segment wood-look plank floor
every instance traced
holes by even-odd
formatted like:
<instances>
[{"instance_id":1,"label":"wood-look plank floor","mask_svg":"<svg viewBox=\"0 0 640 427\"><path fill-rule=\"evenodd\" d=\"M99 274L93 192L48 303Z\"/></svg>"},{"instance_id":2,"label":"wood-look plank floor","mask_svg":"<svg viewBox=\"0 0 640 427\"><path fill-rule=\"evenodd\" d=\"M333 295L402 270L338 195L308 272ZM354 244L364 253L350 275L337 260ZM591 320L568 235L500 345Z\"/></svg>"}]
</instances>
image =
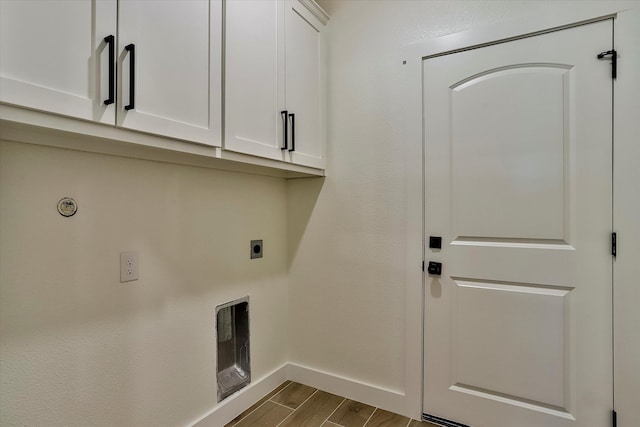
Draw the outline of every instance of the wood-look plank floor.
<instances>
[{"instance_id":1,"label":"wood-look plank floor","mask_svg":"<svg viewBox=\"0 0 640 427\"><path fill-rule=\"evenodd\" d=\"M418 421L355 401L351 400L298 383L287 381L268 394L229 423L224 427L377 427L436 427L434 424Z\"/></svg>"}]
</instances>

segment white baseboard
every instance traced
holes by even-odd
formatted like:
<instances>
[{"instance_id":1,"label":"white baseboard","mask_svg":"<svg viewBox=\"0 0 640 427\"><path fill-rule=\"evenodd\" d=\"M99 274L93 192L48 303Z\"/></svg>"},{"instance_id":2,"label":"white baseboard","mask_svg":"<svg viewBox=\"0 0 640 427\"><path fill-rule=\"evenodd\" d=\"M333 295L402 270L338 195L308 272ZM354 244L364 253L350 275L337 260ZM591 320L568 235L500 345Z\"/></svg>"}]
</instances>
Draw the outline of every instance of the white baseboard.
<instances>
[{"instance_id":1,"label":"white baseboard","mask_svg":"<svg viewBox=\"0 0 640 427\"><path fill-rule=\"evenodd\" d=\"M415 414L406 414L406 399L403 393L382 388L355 380L324 372L311 368L289 363L287 366L287 376L289 380L310 386L318 389L354 400L399 414L415 418Z\"/></svg>"},{"instance_id":2,"label":"white baseboard","mask_svg":"<svg viewBox=\"0 0 640 427\"><path fill-rule=\"evenodd\" d=\"M310 386L321 390L410 417L415 417L415 414L406 414L406 399L403 393L382 388L362 382L291 363L287 363L261 378L255 381L237 393L229 397L206 414L190 425L200 427L218 427L223 426L240 414L285 381L289 380Z\"/></svg>"},{"instance_id":3,"label":"white baseboard","mask_svg":"<svg viewBox=\"0 0 640 427\"><path fill-rule=\"evenodd\" d=\"M288 364L285 364L257 380L252 380L251 384L226 399L202 417L190 424L191 426L206 427L219 427L225 425L274 389L287 380L287 370Z\"/></svg>"}]
</instances>

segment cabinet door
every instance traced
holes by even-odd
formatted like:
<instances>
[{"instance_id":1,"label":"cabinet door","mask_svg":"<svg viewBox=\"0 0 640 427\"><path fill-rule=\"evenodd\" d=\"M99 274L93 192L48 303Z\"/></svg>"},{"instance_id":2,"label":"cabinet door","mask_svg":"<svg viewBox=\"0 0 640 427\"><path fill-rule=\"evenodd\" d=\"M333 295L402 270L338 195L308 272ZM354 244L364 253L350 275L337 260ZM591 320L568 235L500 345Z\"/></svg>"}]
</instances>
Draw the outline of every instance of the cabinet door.
<instances>
[{"instance_id":1,"label":"cabinet door","mask_svg":"<svg viewBox=\"0 0 640 427\"><path fill-rule=\"evenodd\" d=\"M290 113L295 113L295 150L290 153L292 162L303 165L320 168L325 168L324 143L325 133L323 103L323 41L322 24L312 15L310 11L297 0L293 1L288 0L286 4L286 106Z\"/></svg>"},{"instance_id":2,"label":"cabinet door","mask_svg":"<svg viewBox=\"0 0 640 427\"><path fill-rule=\"evenodd\" d=\"M284 161L286 153L281 149L283 142L283 121L280 114L284 107L284 96L283 7L283 2L274 0L227 0L225 16L226 29L225 42L225 149Z\"/></svg>"},{"instance_id":3,"label":"cabinet door","mask_svg":"<svg viewBox=\"0 0 640 427\"><path fill-rule=\"evenodd\" d=\"M113 124L115 120L115 106L103 104L109 96L109 47L103 39L109 35L115 36L117 0L78 1L72 0L1 0L0 5L0 101L2 102L79 118Z\"/></svg>"},{"instance_id":4,"label":"cabinet door","mask_svg":"<svg viewBox=\"0 0 640 427\"><path fill-rule=\"evenodd\" d=\"M221 98L221 45L222 21L220 0L195 0L185 1L175 0L157 1L135 0L120 0L118 13L119 25L119 67L120 75L118 93L117 124L123 127L216 146L220 146ZM126 47L132 45L134 49L129 51ZM130 69L135 64L133 76Z\"/></svg>"}]
</instances>

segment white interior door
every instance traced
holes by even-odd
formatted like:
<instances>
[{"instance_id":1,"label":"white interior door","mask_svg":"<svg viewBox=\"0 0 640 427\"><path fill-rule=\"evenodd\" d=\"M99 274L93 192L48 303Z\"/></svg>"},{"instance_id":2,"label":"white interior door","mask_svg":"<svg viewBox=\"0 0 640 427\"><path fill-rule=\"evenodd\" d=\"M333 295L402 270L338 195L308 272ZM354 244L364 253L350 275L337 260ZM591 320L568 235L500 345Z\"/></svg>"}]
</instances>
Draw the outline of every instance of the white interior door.
<instances>
[{"instance_id":1,"label":"white interior door","mask_svg":"<svg viewBox=\"0 0 640 427\"><path fill-rule=\"evenodd\" d=\"M602 427L610 424L612 397L612 260L610 250L612 223L612 86L610 61L597 61L597 53L612 49L612 19L453 54L423 60L425 144L425 260L443 263L441 276L425 273L424 369L424 413L476 427ZM442 236L442 249L428 248L429 236Z\"/></svg>"}]
</instances>

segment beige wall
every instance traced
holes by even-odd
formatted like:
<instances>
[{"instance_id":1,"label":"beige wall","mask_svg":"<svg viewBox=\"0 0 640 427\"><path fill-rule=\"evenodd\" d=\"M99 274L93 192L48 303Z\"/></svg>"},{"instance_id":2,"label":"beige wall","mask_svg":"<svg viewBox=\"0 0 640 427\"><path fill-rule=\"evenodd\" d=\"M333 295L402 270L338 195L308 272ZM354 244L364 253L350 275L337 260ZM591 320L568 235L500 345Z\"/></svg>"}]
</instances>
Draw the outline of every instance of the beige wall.
<instances>
[{"instance_id":1,"label":"beige wall","mask_svg":"<svg viewBox=\"0 0 640 427\"><path fill-rule=\"evenodd\" d=\"M189 424L216 406L215 306L246 295L250 295L253 378L257 379L287 362L286 187L284 180L94 154L2 141L0 155L0 389L0 425L134 425L169 426ZM119 283L119 252L130 250L139 251L140 281ZM69 219L59 215L55 204L63 196L73 197L79 204L79 212ZM265 239L265 257L261 260L249 260L249 240L258 238Z\"/></svg>"}]
</instances>

